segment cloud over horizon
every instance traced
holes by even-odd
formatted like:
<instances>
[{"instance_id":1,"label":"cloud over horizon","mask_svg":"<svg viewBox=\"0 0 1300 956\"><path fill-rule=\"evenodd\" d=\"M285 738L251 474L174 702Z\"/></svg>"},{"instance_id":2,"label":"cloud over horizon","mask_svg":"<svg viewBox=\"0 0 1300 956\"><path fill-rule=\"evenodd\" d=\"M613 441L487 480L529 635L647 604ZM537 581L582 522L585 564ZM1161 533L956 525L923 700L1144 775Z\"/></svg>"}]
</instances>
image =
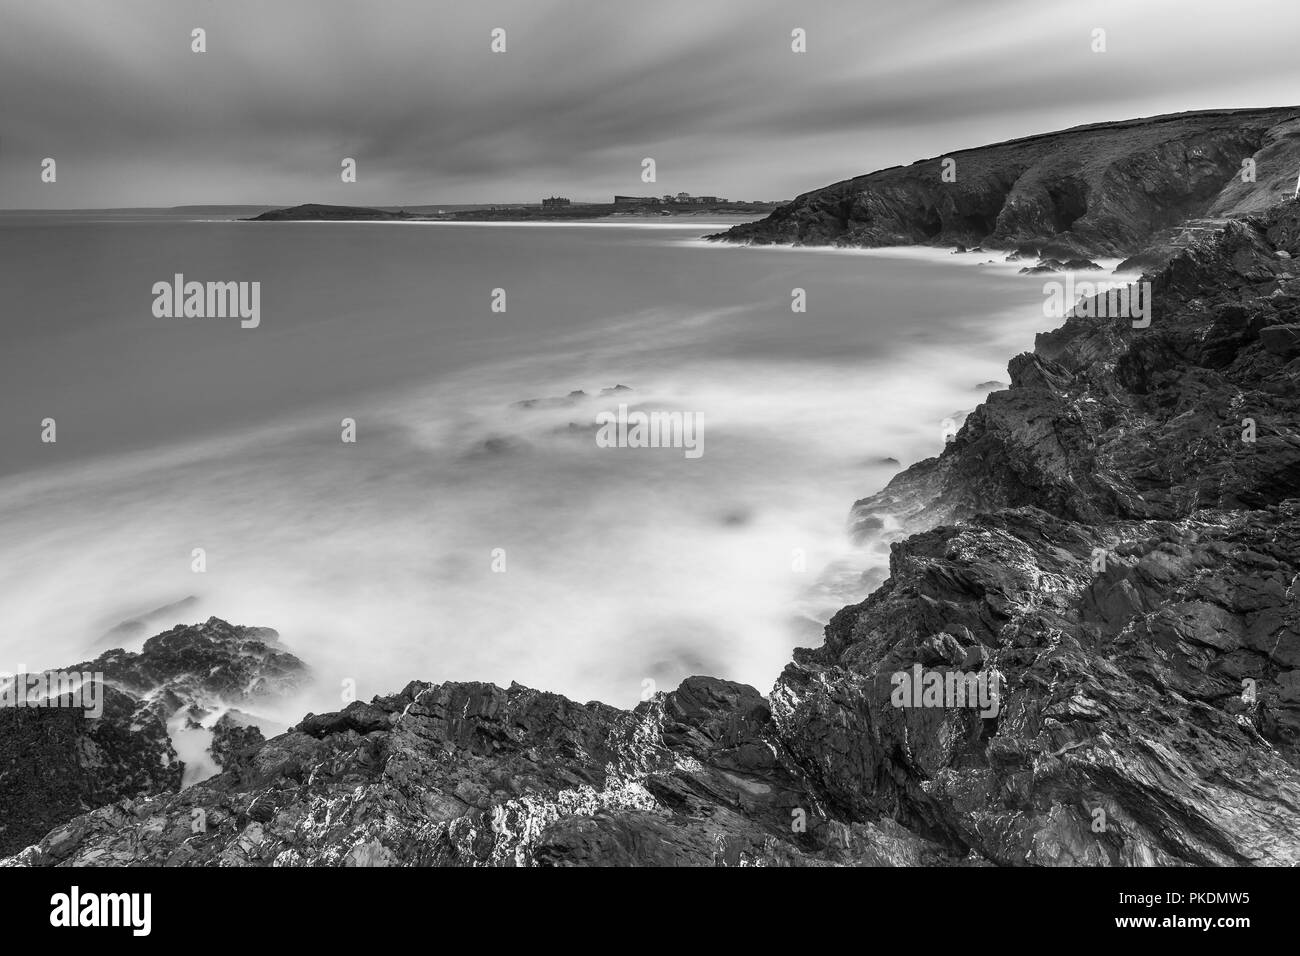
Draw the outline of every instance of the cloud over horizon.
<instances>
[{"instance_id":1,"label":"cloud over horizon","mask_svg":"<svg viewBox=\"0 0 1300 956\"><path fill-rule=\"evenodd\" d=\"M376 205L536 200L553 192L595 202L615 193L693 192L746 200L781 199L851 176L964 148L1086 123L1195 109L1279 106L1300 102L1293 42L1300 33L1300 6L1287 2L1085 2L1045 5L1024 0L922 0L882 8L837 0L713 0L595 3L572 0L497 0L475 4L397 0L363 6L338 0L179 0L43 0L38 4L0 0L0 208L327 202ZM58 161L58 184L41 184L40 161L49 155ZM357 159L358 183L339 182L341 158ZM658 183L642 185L640 161L656 159ZM507 30L507 53L490 52L490 30ZM790 32L806 29L808 53L791 53ZM207 31L207 53L190 52L190 31ZM1107 53L1091 52L1093 28L1106 29Z\"/></svg>"}]
</instances>

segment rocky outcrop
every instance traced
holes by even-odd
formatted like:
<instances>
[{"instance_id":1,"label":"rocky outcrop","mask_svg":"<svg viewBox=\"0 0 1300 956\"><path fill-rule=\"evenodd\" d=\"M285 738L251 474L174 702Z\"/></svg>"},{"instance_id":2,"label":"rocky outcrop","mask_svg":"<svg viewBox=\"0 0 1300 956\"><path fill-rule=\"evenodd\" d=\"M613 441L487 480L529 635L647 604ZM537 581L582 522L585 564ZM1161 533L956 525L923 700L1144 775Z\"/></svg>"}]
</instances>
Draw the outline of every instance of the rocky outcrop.
<instances>
[{"instance_id":1,"label":"rocky outcrop","mask_svg":"<svg viewBox=\"0 0 1300 956\"><path fill-rule=\"evenodd\" d=\"M862 246L927 244L1019 249L1021 255L1070 256L1129 256L1142 250L1156 233L1195 217L1229 217L1261 212L1294 193L1300 164L1300 107L1194 112L1086 126L1034 136L882 170L807 192L758 221L742 224L709 238L745 243Z\"/></svg>"},{"instance_id":2,"label":"rocky outcrop","mask_svg":"<svg viewBox=\"0 0 1300 956\"><path fill-rule=\"evenodd\" d=\"M1027 506L914 535L893 548L890 580L866 601L835 616L820 649L798 652L773 691L772 706L781 737L832 813L853 819L884 814L952 849L966 848L1000 865L1294 865L1300 861L1300 693L1300 625L1293 584L1300 567L1300 503L1241 512L1203 511L1180 521L1125 521L1094 527ZM942 673L999 675L1002 696L996 717L984 718L974 709L893 707L890 676L919 664Z\"/></svg>"},{"instance_id":3,"label":"rocky outcrop","mask_svg":"<svg viewBox=\"0 0 1300 956\"><path fill-rule=\"evenodd\" d=\"M1155 308L1149 328L1134 329L1130 320L1071 317L1011 363L1012 387L989 395L939 457L917 464L853 510L858 535L894 537L890 580L862 604L839 612L821 649L799 652L773 692L773 711L802 768L844 813L888 813L909 827L1003 864L1293 864L1300 860L1300 694L1300 398L1300 363L1275 344L1297 317L1300 289L1286 265L1300 244L1300 204L1290 203L1261 218L1246 218L1189 245L1151 278ZM918 661L946 670L997 671L1006 689L996 721L974 719L969 711L894 708L885 677Z\"/></svg>"},{"instance_id":4,"label":"rocky outcrop","mask_svg":"<svg viewBox=\"0 0 1300 956\"><path fill-rule=\"evenodd\" d=\"M1300 203L1292 202L1188 237L1153 274L1150 325L1079 309L1010 364L1011 387L990 393L937 458L914 465L852 510L856 535L890 542L890 576L864 600L835 615L819 648L798 650L766 698L752 687L699 676L628 711L511 685L413 682L399 693L314 716L269 741L222 724L215 747L225 771L177 792L163 786L63 821L6 861L12 865L170 864L179 865L1296 865L1300 859L1300 360L1292 348L1300 298L1291 264L1300 253ZM124 658L116 669L121 685L134 689L167 673ZM930 677L942 688L981 688L980 700L929 697ZM155 646L169 660L191 659L179 636ZM900 677L926 675L926 693L899 695Z\"/></svg>"},{"instance_id":5,"label":"rocky outcrop","mask_svg":"<svg viewBox=\"0 0 1300 956\"><path fill-rule=\"evenodd\" d=\"M1300 403L1296 388L1297 370L1278 349L1300 317L1300 270L1276 253L1300 246L1300 203L1280 206L1269 218L1230 222L1218 233L1191 243L1150 279L1152 310L1149 329L1134 329L1129 318L1084 318L1072 313L1060 329L1037 336L1035 351L1015 357L1009 365L1012 388L990 394L937 459L924 460L896 477L884 491L855 505L852 518L859 537L882 529L912 530L1003 508L1033 505L1075 520L1093 523L1114 519L1182 518L1201 508L1249 509L1272 505L1300 492Z\"/></svg>"},{"instance_id":6,"label":"rocky outcrop","mask_svg":"<svg viewBox=\"0 0 1300 956\"><path fill-rule=\"evenodd\" d=\"M145 642L139 654L113 649L93 660L66 669L69 674L90 675L95 691L84 699L103 699L102 716L89 715L85 707L0 707L0 852L9 854L30 844L56 825L88 810L136 796L176 790L182 783L185 765L178 757L168 726L179 721L199 728L213 714L251 701L280 696L299 687L306 676L305 664L277 646L279 637L271 629L235 627L214 617L202 625L176 627ZM217 725L216 761L233 748L231 735L246 745L258 731L254 728L237 729L241 722L231 716L222 716Z\"/></svg>"},{"instance_id":7,"label":"rocky outcrop","mask_svg":"<svg viewBox=\"0 0 1300 956\"><path fill-rule=\"evenodd\" d=\"M710 678L694 678L628 713L599 703L580 704L516 685L413 683L396 695L351 704L341 713L308 717L290 732L262 744L241 767L174 793L116 803L61 825L10 862L34 865L123 865L138 862L174 865L822 865L830 863L958 863L940 847L886 820L830 822L816 806L814 794L784 767L768 703L753 688Z\"/></svg>"},{"instance_id":8,"label":"rocky outcrop","mask_svg":"<svg viewBox=\"0 0 1300 956\"><path fill-rule=\"evenodd\" d=\"M103 712L99 718L88 717L84 710L71 708L43 709L20 707L0 707L0 853L11 854L40 839L50 828L90 809L142 794L176 789L181 785L183 769L168 735L165 722L149 712L137 717L139 699L111 688L102 688Z\"/></svg>"},{"instance_id":9,"label":"rocky outcrop","mask_svg":"<svg viewBox=\"0 0 1300 956\"><path fill-rule=\"evenodd\" d=\"M234 626L215 617L200 625L180 625L147 640L138 654L114 648L94 660L73 666L70 670L102 672L107 683L139 699L146 710L169 718L185 708L187 716L201 721L210 713L256 700L282 697L302 687L307 675L305 663L279 645L279 635L271 628Z\"/></svg>"}]
</instances>

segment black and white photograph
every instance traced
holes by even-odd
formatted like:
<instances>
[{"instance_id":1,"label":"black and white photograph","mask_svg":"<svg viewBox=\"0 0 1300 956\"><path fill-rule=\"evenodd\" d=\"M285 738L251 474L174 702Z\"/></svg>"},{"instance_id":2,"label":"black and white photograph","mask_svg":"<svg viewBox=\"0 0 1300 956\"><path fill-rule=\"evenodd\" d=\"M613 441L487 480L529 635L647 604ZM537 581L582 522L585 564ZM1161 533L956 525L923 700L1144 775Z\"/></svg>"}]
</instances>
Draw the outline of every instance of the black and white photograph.
<instances>
[{"instance_id":1,"label":"black and white photograph","mask_svg":"<svg viewBox=\"0 0 1300 956\"><path fill-rule=\"evenodd\" d=\"M780 893L877 892L877 911L996 885L1040 914L1067 885L1092 886L1083 910L1103 939L1202 938L1240 947L1266 922L1244 874L1300 865L1300 105L1300 6L1292 0L913 0L907 4L845 0L0 0L0 897L41 886L38 902L6 922L158 939L184 886L321 903L334 887L419 886L411 868L821 869L781 878ZM720 875L679 892L725 894L743 885ZM606 888L672 888L619 873ZM564 885L538 873L528 894Z\"/></svg>"}]
</instances>

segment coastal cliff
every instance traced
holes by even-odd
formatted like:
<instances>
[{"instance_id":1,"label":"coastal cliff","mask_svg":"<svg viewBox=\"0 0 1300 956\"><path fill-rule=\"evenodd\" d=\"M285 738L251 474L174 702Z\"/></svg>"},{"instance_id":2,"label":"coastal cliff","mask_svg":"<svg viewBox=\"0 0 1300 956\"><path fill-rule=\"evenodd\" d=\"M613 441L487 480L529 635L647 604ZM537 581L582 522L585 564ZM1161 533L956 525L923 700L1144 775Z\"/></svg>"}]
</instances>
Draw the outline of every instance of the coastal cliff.
<instances>
[{"instance_id":1,"label":"coastal cliff","mask_svg":"<svg viewBox=\"0 0 1300 956\"><path fill-rule=\"evenodd\" d=\"M990 394L938 457L915 464L851 511L854 535L891 543L890 577L861 602L835 614L818 649L799 649L769 692L710 677L694 677L628 711L512 685L413 682L394 694L304 719L287 733L225 749L224 772L180 790L175 779L142 779L82 801L89 812L66 816L5 861L11 865L1239 865L1300 864L1300 604L1300 202L1287 202L1183 237L1152 272L1152 323L1074 315L1010 362L1011 388ZM1001 690L994 714L967 707L896 706L893 676L914 669L996 678ZM56 741L47 759L71 767L83 758L74 742ZM218 650L234 634L265 640L214 620L205 625ZM155 680L194 669L180 664L149 672ZM297 675L297 665L275 658L274 673ZM108 682L137 689L116 669Z\"/></svg>"},{"instance_id":2,"label":"coastal cliff","mask_svg":"<svg viewBox=\"0 0 1300 956\"><path fill-rule=\"evenodd\" d=\"M1131 256L1161 232L1197 218L1224 218L1263 211L1294 192L1300 168L1300 106L1268 109L1193 112L1080 127L957 152L860 176L802 194L761 220L739 225L709 238L730 242L871 247L914 244L982 246L1001 249L1028 248L1033 254L1056 256ZM1243 162L1253 161L1253 173L1243 182ZM953 162L945 179L945 159Z\"/></svg>"}]
</instances>

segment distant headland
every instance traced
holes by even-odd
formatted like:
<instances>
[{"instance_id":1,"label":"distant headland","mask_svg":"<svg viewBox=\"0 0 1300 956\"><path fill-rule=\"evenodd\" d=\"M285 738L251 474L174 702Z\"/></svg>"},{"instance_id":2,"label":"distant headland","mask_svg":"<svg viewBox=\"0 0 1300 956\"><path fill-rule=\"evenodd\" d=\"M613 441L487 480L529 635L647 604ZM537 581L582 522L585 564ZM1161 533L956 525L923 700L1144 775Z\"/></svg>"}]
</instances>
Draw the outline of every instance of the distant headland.
<instances>
[{"instance_id":1,"label":"distant headland","mask_svg":"<svg viewBox=\"0 0 1300 956\"><path fill-rule=\"evenodd\" d=\"M607 203L577 203L563 197L553 196L536 203L500 203L496 204L400 207L371 207L319 204L307 204L269 210L244 221L519 221L582 220L611 217L692 217L726 215L766 215L782 204L778 202L728 200L713 196L691 196L685 192L661 197L616 195Z\"/></svg>"}]
</instances>

